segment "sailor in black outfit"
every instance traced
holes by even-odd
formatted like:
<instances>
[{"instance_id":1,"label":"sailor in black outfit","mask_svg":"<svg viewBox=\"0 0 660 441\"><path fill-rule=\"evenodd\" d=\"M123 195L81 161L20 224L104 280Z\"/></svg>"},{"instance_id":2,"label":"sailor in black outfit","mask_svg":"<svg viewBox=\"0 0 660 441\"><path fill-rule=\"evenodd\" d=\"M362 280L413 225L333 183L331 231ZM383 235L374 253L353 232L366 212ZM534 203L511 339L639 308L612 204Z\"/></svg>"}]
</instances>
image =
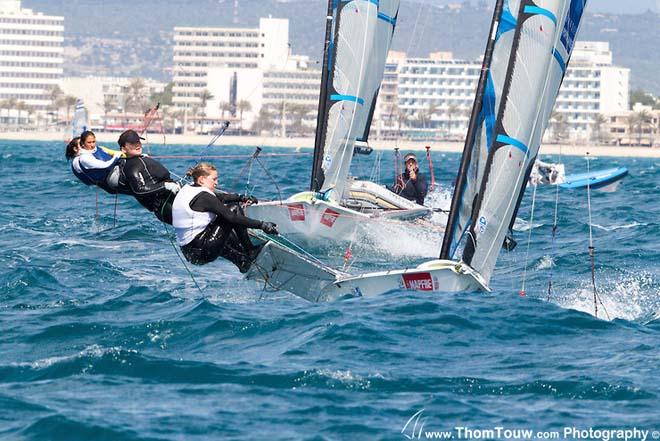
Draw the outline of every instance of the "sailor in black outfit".
<instances>
[{"instance_id":1,"label":"sailor in black outfit","mask_svg":"<svg viewBox=\"0 0 660 441\"><path fill-rule=\"evenodd\" d=\"M394 192L407 199L415 202L420 205L424 205L424 200L428 192L428 185L425 177L419 170L417 159L414 153L409 153L404 157L404 161L406 169L402 174L398 176L394 189Z\"/></svg>"},{"instance_id":2,"label":"sailor in black outfit","mask_svg":"<svg viewBox=\"0 0 660 441\"><path fill-rule=\"evenodd\" d=\"M147 156L142 155L141 137L133 130L127 130L120 135L118 143L126 157L121 168L119 186L129 194L133 195L140 204L155 214L158 219L168 224L172 224L172 205L174 198L181 186L172 180L168 169L157 161Z\"/></svg>"},{"instance_id":3,"label":"sailor in black outfit","mask_svg":"<svg viewBox=\"0 0 660 441\"><path fill-rule=\"evenodd\" d=\"M214 261L220 256L234 263L242 273L247 271L261 248L252 244L247 233L247 228L261 229L268 234L277 234L276 224L264 222L246 217L237 205L231 208L225 204L242 202L256 203L256 198L230 194L219 194L214 191L217 181L217 170L212 164L201 163L191 169L188 174L193 177L195 184L183 186L175 198L172 212L177 241L186 259L193 264L202 265Z\"/></svg>"}]
</instances>

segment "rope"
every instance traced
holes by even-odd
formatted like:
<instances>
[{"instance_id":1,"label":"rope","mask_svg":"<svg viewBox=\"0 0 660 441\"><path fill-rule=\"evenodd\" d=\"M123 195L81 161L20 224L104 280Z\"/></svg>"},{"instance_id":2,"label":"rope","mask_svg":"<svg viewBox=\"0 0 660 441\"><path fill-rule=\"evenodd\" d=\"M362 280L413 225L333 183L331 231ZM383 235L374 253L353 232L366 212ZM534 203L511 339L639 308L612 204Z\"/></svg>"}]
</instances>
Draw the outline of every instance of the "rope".
<instances>
[{"instance_id":1,"label":"rope","mask_svg":"<svg viewBox=\"0 0 660 441\"><path fill-rule=\"evenodd\" d=\"M168 230L166 222L160 222L163 226L165 234L166 235L176 254L186 270L194 284L201 293L203 293L203 291L196 280L194 276L190 270L185 260L180 253L176 245L172 239L172 236ZM164 218L164 211L165 207L169 201L172 196L172 192L170 194L163 204L161 206L160 212L161 218Z\"/></svg>"},{"instance_id":2,"label":"rope","mask_svg":"<svg viewBox=\"0 0 660 441\"><path fill-rule=\"evenodd\" d=\"M277 182L269 171L260 160L258 157L254 157L257 162L262 168L266 173L267 175L271 180L276 188L280 202L283 201L282 193Z\"/></svg>"},{"instance_id":3,"label":"rope","mask_svg":"<svg viewBox=\"0 0 660 441\"><path fill-rule=\"evenodd\" d=\"M208 159L233 159L248 158L252 157L252 155L206 155L205 158ZM151 156L151 158L158 159L193 159L198 158L198 156L186 155L160 155L156 156ZM303 155L306 156L312 154L308 152L304 152L302 153L264 153L260 156L276 157L281 156L283 157L288 156L299 156Z\"/></svg>"},{"instance_id":4,"label":"rope","mask_svg":"<svg viewBox=\"0 0 660 441\"><path fill-rule=\"evenodd\" d=\"M587 182L587 198L588 208L589 230L589 245L588 250L591 263L591 279L593 291L594 313L595 317L598 317L598 305L601 305L609 321L609 315L598 293L596 285L595 274L595 248L593 244L592 214L591 201L591 192L590 179ZM590 173L590 161L589 152L587 152L587 173Z\"/></svg>"},{"instance_id":5,"label":"rope","mask_svg":"<svg viewBox=\"0 0 660 441\"><path fill-rule=\"evenodd\" d=\"M426 154L430 172L431 180L431 187L434 188L436 184L435 181L435 177L434 172L433 165L430 152L431 147L430 146L426 146Z\"/></svg>"},{"instance_id":6,"label":"rope","mask_svg":"<svg viewBox=\"0 0 660 441\"><path fill-rule=\"evenodd\" d=\"M521 297L526 295L525 287L529 258L529 253L533 228L534 215L536 198L537 190L538 186L534 186L532 205L530 218L528 239L525 258L525 263L523 275L522 286L520 293Z\"/></svg>"},{"instance_id":7,"label":"rope","mask_svg":"<svg viewBox=\"0 0 660 441\"><path fill-rule=\"evenodd\" d=\"M554 261L555 252L556 246L556 238L558 226L558 218L559 196L559 191L560 187L559 184L556 184L555 192L555 196L554 219L552 229L551 252L550 256L552 261ZM551 262L549 275L547 297L547 301L550 301L550 299L553 294L553 281L554 271L552 262ZM559 155L558 159L557 164L561 164L562 156L561 144L559 150Z\"/></svg>"}]
</instances>

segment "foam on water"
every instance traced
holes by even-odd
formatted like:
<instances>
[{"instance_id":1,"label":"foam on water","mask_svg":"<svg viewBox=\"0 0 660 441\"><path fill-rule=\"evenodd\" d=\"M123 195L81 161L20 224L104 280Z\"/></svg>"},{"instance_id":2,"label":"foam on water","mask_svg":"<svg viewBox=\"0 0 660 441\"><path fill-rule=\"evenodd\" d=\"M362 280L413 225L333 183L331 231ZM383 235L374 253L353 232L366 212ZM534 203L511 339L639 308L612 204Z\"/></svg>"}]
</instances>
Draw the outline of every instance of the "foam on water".
<instances>
[{"instance_id":1,"label":"foam on water","mask_svg":"<svg viewBox=\"0 0 660 441\"><path fill-rule=\"evenodd\" d=\"M29 440L120 439L124 440L293 439L400 439L405 423L422 408L427 427L527 427L543 432L566 426L655 428L660 410L657 368L660 349L660 259L656 167L653 160L607 159L607 166L626 166L632 171L615 194L592 194L593 222L593 238L596 249L596 283L605 307L594 318L585 192L561 192L557 234L552 242L555 188L539 187L533 225L519 221L514 235L520 246L511 252L502 252L491 281L492 293L433 293L396 290L376 298L356 298L315 305L287 293L263 291L264 285L244 280L232 264L222 260L200 267L182 264L160 223L130 197L118 197L117 227L112 229L114 198L100 193L100 229L96 224L96 192L73 179L59 143L9 144L11 149L21 144L21 157L3 154L1 162L13 172L0 174L0 187L13 198L0 212L0 438ZM415 265L438 255L444 222L436 213L429 222L407 225L403 231L384 221L354 239L352 272L376 271ZM274 176L283 194L292 194L308 184L311 155L296 157L264 157L269 170L287 170ZM431 193L428 204L438 209L445 205L461 155L438 155L440 190ZM256 167L250 179L259 200L277 197L272 180ZM235 182L243 190L236 158L214 159L224 184ZM345 246L329 246L309 252L328 262L342 266ZM198 147L167 146L160 151L170 155L199 155ZM179 175L190 165L189 161L164 160L165 165ZM222 145L221 154L249 156L252 150ZM530 219L531 196L526 194L519 213L520 219ZM582 159L566 158L567 168L577 172L585 167ZM545 301L551 274L554 294ZM519 296L524 272L527 297ZM642 178L636 169L648 171Z\"/></svg>"}]
</instances>

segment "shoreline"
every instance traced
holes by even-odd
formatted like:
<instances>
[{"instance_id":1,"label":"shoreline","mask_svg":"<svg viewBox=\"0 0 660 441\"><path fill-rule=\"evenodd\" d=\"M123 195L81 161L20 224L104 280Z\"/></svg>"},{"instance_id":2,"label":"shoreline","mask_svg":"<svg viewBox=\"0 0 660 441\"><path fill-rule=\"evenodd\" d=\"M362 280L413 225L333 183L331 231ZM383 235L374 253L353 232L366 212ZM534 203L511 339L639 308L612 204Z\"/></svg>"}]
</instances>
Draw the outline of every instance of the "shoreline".
<instances>
[{"instance_id":1,"label":"shoreline","mask_svg":"<svg viewBox=\"0 0 660 441\"><path fill-rule=\"evenodd\" d=\"M588 153L593 156L614 157L660 158L660 148L639 147L600 146L545 144L541 146L540 154L547 155L584 156ZM282 148L314 148L314 138L290 138L247 136L222 136L222 144L251 147L260 146ZM398 146L404 152L408 150L423 151L428 144L433 152L460 153L463 149L463 142L423 141L372 140L369 145L376 150L392 150ZM0 141L58 141L65 142L65 135L61 132L0 132ZM187 145L207 145L211 139L211 135L194 135L166 134L165 138L166 144ZM111 147L116 143L119 133L111 133L97 132L97 140ZM147 134L145 143L163 144L163 134Z\"/></svg>"}]
</instances>

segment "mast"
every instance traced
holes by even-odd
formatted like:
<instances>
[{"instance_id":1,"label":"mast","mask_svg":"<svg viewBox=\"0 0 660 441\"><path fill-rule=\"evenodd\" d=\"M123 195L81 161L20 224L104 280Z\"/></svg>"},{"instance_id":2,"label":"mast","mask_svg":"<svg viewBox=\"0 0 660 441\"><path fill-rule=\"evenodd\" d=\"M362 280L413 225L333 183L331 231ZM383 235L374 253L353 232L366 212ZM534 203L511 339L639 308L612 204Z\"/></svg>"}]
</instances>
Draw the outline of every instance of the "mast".
<instances>
[{"instance_id":1,"label":"mast","mask_svg":"<svg viewBox=\"0 0 660 441\"><path fill-rule=\"evenodd\" d=\"M332 39L334 16L334 8L333 6L334 0L328 0L328 6L326 18L326 28L324 52L320 94L317 118L317 122L310 187L311 192L320 190L324 180L323 172L321 166L323 160L322 155L323 147L325 143L327 122L326 112L329 82L330 78L330 60L332 48Z\"/></svg>"},{"instance_id":2,"label":"mast","mask_svg":"<svg viewBox=\"0 0 660 441\"><path fill-rule=\"evenodd\" d=\"M467 172L471 162L474 145L477 129L479 125L479 115L482 109L484 93L492 60L493 50L495 45L497 30L499 26L499 20L502 13L504 0L497 0L495 7L490 29L490 34L485 53L475 99L472 111L460 166L455 182L454 191L451 206L440 255L440 259L447 259L451 258L450 254L453 237L453 231L456 227L459 211L464 189Z\"/></svg>"}]
</instances>

